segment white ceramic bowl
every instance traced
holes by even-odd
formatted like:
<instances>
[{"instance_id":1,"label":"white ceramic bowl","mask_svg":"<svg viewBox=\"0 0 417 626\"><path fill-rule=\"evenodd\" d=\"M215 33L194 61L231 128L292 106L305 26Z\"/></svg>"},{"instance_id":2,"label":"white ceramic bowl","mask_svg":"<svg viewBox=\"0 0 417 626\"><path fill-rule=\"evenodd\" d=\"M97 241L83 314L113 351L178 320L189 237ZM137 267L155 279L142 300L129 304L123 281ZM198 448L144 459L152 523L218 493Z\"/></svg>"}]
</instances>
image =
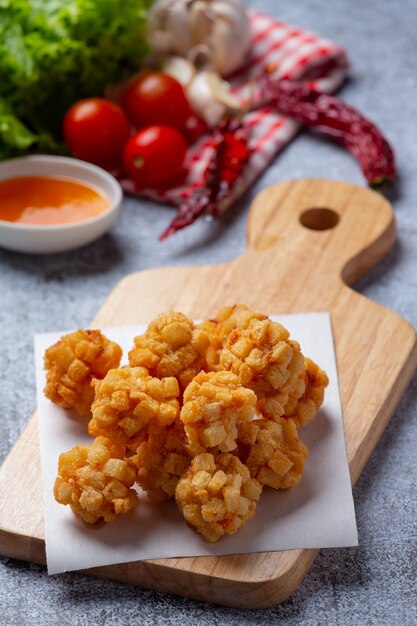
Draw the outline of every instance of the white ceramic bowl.
<instances>
[{"instance_id":1,"label":"white ceramic bowl","mask_svg":"<svg viewBox=\"0 0 417 626\"><path fill-rule=\"evenodd\" d=\"M109 206L104 212L93 218L73 223L56 225L36 225L11 222L0 219L0 246L14 251L39 254L62 252L77 248L87 244L98 238L106 232L116 219L121 205L122 195L121 187L114 177L99 167L83 161L71 158L45 155L35 155L0 162L0 180L23 176L52 176L69 179L84 183L104 193L109 198Z\"/></svg>"}]
</instances>

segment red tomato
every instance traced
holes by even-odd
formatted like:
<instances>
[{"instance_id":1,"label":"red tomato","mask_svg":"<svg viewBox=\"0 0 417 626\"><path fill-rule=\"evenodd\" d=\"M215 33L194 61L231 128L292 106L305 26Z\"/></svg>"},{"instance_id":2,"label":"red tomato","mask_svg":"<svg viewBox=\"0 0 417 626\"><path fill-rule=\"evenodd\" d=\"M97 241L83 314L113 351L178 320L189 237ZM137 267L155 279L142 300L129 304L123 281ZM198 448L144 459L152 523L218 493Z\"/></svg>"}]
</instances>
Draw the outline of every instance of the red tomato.
<instances>
[{"instance_id":1,"label":"red tomato","mask_svg":"<svg viewBox=\"0 0 417 626\"><path fill-rule=\"evenodd\" d=\"M138 186L144 188L149 188L166 185L178 179L183 171L183 164L187 149L187 145L181 134L174 128L162 125L155 125L145 127L133 135L126 144L124 151L124 164L128 173Z\"/></svg>"},{"instance_id":2,"label":"red tomato","mask_svg":"<svg viewBox=\"0 0 417 626\"><path fill-rule=\"evenodd\" d=\"M88 98L74 104L65 115L63 131L65 140L71 152L75 157L101 165L110 167L119 165L122 160L123 149L130 135L130 124L126 115L120 107L111 101L100 98Z\"/></svg>"},{"instance_id":3,"label":"red tomato","mask_svg":"<svg viewBox=\"0 0 417 626\"><path fill-rule=\"evenodd\" d=\"M171 126L181 131L185 129L188 118L193 114L181 84L171 76L157 71L145 71L139 75L127 89L122 98L122 104L131 120L138 128L149 125L160 124Z\"/></svg>"}]
</instances>

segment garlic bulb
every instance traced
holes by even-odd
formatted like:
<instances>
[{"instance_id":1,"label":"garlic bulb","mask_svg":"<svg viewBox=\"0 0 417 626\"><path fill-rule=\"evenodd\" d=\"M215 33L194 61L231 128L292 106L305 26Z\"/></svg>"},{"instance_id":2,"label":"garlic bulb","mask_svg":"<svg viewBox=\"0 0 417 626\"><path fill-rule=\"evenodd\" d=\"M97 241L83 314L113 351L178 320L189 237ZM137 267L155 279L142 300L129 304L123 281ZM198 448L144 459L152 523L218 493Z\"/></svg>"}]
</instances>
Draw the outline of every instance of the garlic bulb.
<instances>
[{"instance_id":1,"label":"garlic bulb","mask_svg":"<svg viewBox=\"0 0 417 626\"><path fill-rule=\"evenodd\" d=\"M209 127L215 127L228 111L236 112L241 110L241 106L239 102L230 91L230 87L228 83L220 78L218 74L208 71L202 71L197 73L191 82L186 91L189 102L196 115L204 120Z\"/></svg>"},{"instance_id":2,"label":"garlic bulb","mask_svg":"<svg viewBox=\"0 0 417 626\"><path fill-rule=\"evenodd\" d=\"M153 52L157 54L174 54L187 58L201 67L208 67L218 72L222 75L227 75L236 69L242 64L249 45L250 37L250 29L248 16L244 7L239 0L156 0L150 12L148 22L148 39Z\"/></svg>"}]
</instances>

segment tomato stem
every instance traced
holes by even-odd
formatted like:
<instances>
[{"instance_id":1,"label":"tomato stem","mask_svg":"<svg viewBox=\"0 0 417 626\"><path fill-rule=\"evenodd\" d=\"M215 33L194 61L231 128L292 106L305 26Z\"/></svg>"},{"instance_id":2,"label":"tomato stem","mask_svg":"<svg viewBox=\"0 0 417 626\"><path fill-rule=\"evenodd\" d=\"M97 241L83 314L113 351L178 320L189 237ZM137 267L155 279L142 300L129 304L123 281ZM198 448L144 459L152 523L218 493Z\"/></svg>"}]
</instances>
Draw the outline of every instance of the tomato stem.
<instances>
[{"instance_id":1,"label":"tomato stem","mask_svg":"<svg viewBox=\"0 0 417 626\"><path fill-rule=\"evenodd\" d=\"M144 158L141 156L136 156L133 161L134 167L137 169L139 169L143 167L145 162Z\"/></svg>"}]
</instances>

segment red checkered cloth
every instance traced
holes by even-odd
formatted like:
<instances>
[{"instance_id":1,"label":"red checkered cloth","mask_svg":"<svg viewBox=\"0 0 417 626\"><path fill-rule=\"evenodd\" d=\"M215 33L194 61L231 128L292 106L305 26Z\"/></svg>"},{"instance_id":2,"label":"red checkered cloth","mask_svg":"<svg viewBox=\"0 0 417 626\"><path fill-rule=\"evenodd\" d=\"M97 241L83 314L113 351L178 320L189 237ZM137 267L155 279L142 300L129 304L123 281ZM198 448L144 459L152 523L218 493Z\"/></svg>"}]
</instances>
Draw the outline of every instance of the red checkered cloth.
<instances>
[{"instance_id":1,"label":"red checkered cloth","mask_svg":"<svg viewBox=\"0 0 417 626\"><path fill-rule=\"evenodd\" d=\"M247 102L250 97L254 82L265 70L266 66L277 68L272 75L283 79L307 81L309 86L320 91L331 93L342 84L347 74L348 62L345 50L327 40L300 29L294 28L270 16L252 10L249 12L251 25L251 36L250 55L245 65L228 78L234 94L243 102ZM300 124L275 112L267 107L245 114L243 120L251 129L250 147L251 151L250 159L227 202L227 207L247 190L265 169L279 151L292 139L300 128ZM133 182L129 180L121 180L124 191L161 202L177 206L203 184L203 176L213 150L210 135L205 135L188 149L185 165L187 173L185 181L179 186L170 189L148 190L136 192Z\"/></svg>"}]
</instances>

